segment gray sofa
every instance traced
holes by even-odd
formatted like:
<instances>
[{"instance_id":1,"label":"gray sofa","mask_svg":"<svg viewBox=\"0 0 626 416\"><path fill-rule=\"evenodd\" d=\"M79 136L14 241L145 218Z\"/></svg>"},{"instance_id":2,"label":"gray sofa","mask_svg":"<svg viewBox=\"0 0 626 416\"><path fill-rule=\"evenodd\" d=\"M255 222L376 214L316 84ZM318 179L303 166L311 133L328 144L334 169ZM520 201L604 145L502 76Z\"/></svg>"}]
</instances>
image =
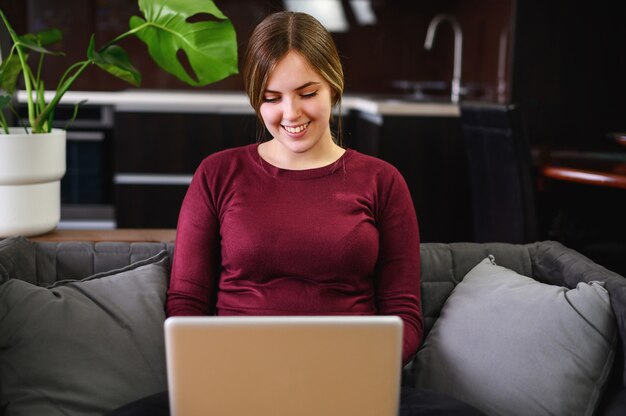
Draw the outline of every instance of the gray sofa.
<instances>
[{"instance_id":1,"label":"gray sofa","mask_svg":"<svg viewBox=\"0 0 626 416\"><path fill-rule=\"evenodd\" d=\"M626 338L626 280L555 242L541 242L527 245L460 243L447 244L427 243L421 246L422 305L427 336L412 364L406 367L403 383L438 390L465 400L489 414L575 414L626 415L626 398L623 342ZM0 415L99 415L115 407L166 388L162 324L165 317L163 307L174 243L71 242L47 243L16 237L0 241Z\"/></svg>"}]
</instances>

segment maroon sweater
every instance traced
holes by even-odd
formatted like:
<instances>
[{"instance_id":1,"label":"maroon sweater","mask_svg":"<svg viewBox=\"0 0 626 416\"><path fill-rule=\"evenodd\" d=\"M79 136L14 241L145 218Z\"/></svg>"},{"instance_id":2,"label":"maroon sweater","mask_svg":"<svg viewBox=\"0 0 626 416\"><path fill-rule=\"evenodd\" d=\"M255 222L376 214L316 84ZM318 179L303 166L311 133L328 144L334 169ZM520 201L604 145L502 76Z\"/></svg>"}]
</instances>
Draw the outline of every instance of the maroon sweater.
<instances>
[{"instance_id":1,"label":"maroon sweater","mask_svg":"<svg viewBox=\"0 0 626 416\"><path fill-rule=\"evenodd\" d=\"M338 161L326 167L297 171L277 168L262 160L258 154L257 144L215 153L206 158L197 169L182 205L178 222L175 253L167 304L168 315L399 315L404 323L403 362L416 352L424 332L420 309L419 234L414 207L406 184L400 173L388 163L348 149Z\"/></svg>"}]
</instances>

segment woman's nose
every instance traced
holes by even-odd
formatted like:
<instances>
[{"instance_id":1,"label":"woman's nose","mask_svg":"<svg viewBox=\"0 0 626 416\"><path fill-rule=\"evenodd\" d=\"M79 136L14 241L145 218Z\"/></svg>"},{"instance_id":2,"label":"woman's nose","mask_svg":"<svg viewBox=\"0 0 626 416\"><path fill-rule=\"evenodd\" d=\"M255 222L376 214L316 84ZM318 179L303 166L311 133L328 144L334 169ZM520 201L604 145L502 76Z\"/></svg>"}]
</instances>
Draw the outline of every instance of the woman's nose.
<instances>
[{"instance_id":1,"label":"woman's nose","mask_svg":"<svg viewBox=\"0 0 626 416\"><path fill-rule=\"evenodd\" d=\"M300 115L300 106L297 99L288 99L284 101L283 116L285 119L292 120L297 119Z\"/></svg>"}]
</instances>

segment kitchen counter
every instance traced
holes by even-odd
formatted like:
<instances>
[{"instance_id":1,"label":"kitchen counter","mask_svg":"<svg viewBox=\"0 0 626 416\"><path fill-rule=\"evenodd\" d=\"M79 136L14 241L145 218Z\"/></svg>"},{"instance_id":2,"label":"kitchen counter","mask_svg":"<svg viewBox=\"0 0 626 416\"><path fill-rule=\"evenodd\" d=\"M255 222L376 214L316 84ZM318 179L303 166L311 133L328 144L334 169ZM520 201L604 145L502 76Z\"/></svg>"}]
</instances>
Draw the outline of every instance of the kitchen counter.
<instances>
[{"instance_id":1,"label":"kitchen counter","mask_svg":"<svg viewBox=\"0 0 626 416\"><path fill-rule=\"evenodd\" d=\"M419 116L442 117L460 117L460 112L458 105L448 102L430 102L408 101L392 98L385 96L378 97L374 96L361 96L345 95L343 101L343 107L347 110L356 110L372 114L386 116Z\"/></svg>"},{"instance_id":2,"label":"kitchen counter","mask_svg":"<svg viewBox=\"0 0 626 416\"><path fill-rule=\"evenodd\" d=\"M114 106L116 111L151 112L244 114L253 114L247 97L244 93L230 92L136 90L126 90L114 92L101 92L79 91L66 93L61 103L66 104L74 104L84 100L93 105L109 105ZM459 117L459 105L442 102L414 102L384 97L353 95L345 95L342 101L342 111L359 111L371 114L385 116L418 116L441 117ZM18 91L18 99L21 103L26 101L26 91ZM46 101L52 100L53 92L48 91L45 95Z\"/></svg>"}]
</instances>

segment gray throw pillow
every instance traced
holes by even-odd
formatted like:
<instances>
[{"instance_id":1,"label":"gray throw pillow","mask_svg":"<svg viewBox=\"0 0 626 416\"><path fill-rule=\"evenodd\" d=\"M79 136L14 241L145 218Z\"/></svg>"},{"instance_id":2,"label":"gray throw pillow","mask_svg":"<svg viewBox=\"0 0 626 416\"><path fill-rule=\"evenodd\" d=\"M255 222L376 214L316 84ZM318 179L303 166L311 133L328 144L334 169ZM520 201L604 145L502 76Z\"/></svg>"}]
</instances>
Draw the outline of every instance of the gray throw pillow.
<instances>
[{"instance_id":1,"label":"gray throw pillow","mask_svg":"<svg viewBox=\"0 0 626 416\"><path fill-rule=\"evenodd\" d=\"M46 289L21 280L12 279L0 284L0 407L8 415L100 415L124 404L166 389L163 325L165 317L164 307L169 273L169 258L166 250L151 258L135 263L122 269L100 274L78 281L61 281Z\"/></svg>"},{"instance_id":2,"label":"gray throw pillow","mask_svg":"<svg viewBox=\"0 0 626 416\"><path fill-rule=\"evenodd\" d=\"M440 316L416 356L416 386L441 392L466 402L490 415L593 415L614 359L617 331L608 293L599 282L581 283L574 289L544 284L496 265L492 257L484 260L471 270L457 286L446 302Z\"/></svg>"}]
</instances>

